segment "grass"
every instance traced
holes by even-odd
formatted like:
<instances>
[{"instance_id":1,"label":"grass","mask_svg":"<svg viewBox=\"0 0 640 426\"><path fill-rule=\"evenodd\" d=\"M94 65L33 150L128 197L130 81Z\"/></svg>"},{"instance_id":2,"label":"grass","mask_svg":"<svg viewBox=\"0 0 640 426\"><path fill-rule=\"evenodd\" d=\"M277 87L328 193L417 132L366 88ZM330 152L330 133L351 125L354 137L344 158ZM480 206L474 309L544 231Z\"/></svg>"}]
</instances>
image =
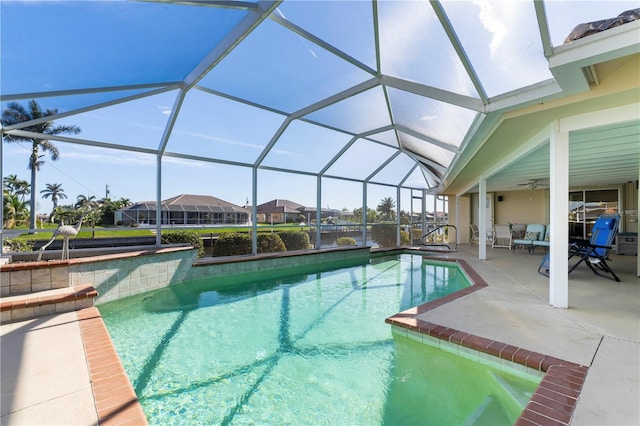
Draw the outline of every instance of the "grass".
<instances>
[{"instance_id":1,"label":"grass","mask_svg":"<svg viewBox=\"0 0 640 426\"><path fill-rule=\"evenodd\" d=\"M102 227L96 226L94 231L81 229L80 233L75 238L107 238L130 237L147 237L155 235L155 228L115 227ZM252 226L225 226L222 227L190 228L195 230L203 236L208 236L212 234L217 235L224 233L239 232L251 232ZM299 231L309 231L315 229L315 227L305 226L301 226L293 224L258 224L258 232ZM45 224L42 230L47 232L32 234L27 233L27 228L24 228L25 232L15 239L28 241L41 240L49 240L55 230L58 226L54 224ZM163 232L174 230L190 229L186 227L174 227L168 228L164 227Z\"/></svg>"},{"instance_id":2,"label":"grass","mask_svg":"<svg viewBox=\"0 0 640 426\"><path fill-rule=\"evenodd\" d=\"M128 237L152 236L155 234L148 229L137 229L133 228L124 230L108 231L109 228L103 228L106 230L101 230L97 227L95 233L89 230L87 231L81 231L75 238L105 238ZM56 227L49 230L45 227L48 232L45 232L33 234L26 233L16 237L16 239L29 241L40 240L49 240L54 234L50 231L54 231Z\"/></svg>"}]
</instances>

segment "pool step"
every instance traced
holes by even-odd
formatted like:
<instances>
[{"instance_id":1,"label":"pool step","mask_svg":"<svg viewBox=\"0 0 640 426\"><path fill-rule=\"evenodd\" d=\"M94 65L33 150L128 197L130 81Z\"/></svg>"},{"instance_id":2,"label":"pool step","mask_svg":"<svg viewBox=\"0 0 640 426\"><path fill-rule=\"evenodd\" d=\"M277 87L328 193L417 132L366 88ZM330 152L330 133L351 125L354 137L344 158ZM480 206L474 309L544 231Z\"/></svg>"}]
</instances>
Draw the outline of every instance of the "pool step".
<instances>
[{"instance_id":1,"label":"pool step","mask_svg":"<svg viewBox=\"0 0 640 426\"><path fill-rule=\"evenodd\" d=\"M92 284L82 284L78 285L59 289L54 289L19 295L5 296L0 299L0 322L4 323L34 318L59 313L75 311L93 306L93 299L99 294Z\"/></svg>"},{"instance_id":2,"label":"pool step","mask_svg":"<svg viewBox=\"0 0 640 426\"><path fill-rule=\"evenodd\" d=\"M488 395L485 399L467 419L464 423L464 426L485 425L509 424L509 417L507 416L504 408L498 399L491 395Z\"/></svg>"}]
</instances>

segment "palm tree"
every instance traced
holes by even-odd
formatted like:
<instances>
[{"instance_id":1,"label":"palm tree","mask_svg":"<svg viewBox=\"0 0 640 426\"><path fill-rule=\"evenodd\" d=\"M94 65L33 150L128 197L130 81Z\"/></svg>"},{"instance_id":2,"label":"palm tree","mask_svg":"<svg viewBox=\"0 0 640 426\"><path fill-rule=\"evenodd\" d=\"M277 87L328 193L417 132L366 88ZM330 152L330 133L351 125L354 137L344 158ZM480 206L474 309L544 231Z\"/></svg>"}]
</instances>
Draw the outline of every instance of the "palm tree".
<instances>
[{"instance_id":1,"label":"palm tree","mask_svg":"<svg viewBox=\"0 0 640 426\"><path fill-rule=\"evenodd\" d=\"M46 189L39 192L42 194L42 198L45 199L50 197L53 204L53 208L50 217L50 223L53 223L55 210L57 206L58 200L65 199L68 197L64 194L64 190L62 189L61 184L53 183L55 184L46 184Z\"/></svg>"},{"instance_id":2,"label":"palm tree","mask_svg":"<svg viewBox=\"0 0 640 426\"><path fill-rule=\"evenodd\" d=\"M73 125L65 125L55 126L53 121L44 118L58 114L57 109L48 109L44 112L35 99L29 102L28 109L16 102L10 102L7 107L2 113L3 139L8 142L31 142L31 154L29 160L28 167L31 171L31 186L30 217L29 225L31 230L36 228L36 190L37 186L36 175L44 163L42 152L49 153L52 161L58 160L59 152L56 146L46 139L46 135L75 134L80 133L80 127ZM45 138L17 135L11 133L12 128L6 131L6 127L14 127L18 129L43 135ZM28 123L21 127L20 123Z\"/></svg>"},{"instance_id":3,"label":"palm tree","mask_svg":"<svg viewBox=\"0 0 640 426\"><path fill-rule=\"evenodd\" d=\"M21 202L24 202L24 197L30 193L30 186L28 182L24 180L18 179L17 175L13 174L9 175L3 179L3 184L9 193L18 197Z\"/></svg>"},{"instance_id":4,"label":"palm tree","mask_svg":"<svg viewBox=\"0 0 640 426\"><path fill-rule=\"evenodd\" d=\"M74 206L77 209L85 211L84 217L85 221L89 223L92 229L92 237L95 238L95 231L94 227L96 222L97 217L100 215L100 211L95 209L100 207L99 201L96 201L96 197L92 195L86 196L82 194L77 196L77 201Z\"/></svg>"},{"instance_id":5,"label":"palm tree","mask_svg":"<svg viewBox=\"0 0 640 426\"><path fill-rule=\"evenodd\" d=\"M395 219L396 215L395 208L395 201L390 197L384 197L380 202L377 207L377 212L380 213L383 218L387 220L391 220Z\"/></svg>"},{"instance_id":6,"label":"palm tree","mask_svg":"<svg viewBox=\"0 0 640 426\"><path fill-rule=\"evenodd\" d=\"M115 203L117 204L117 208L123 208L127 207L132 204L130 199L122 197Z\"/></svg>"},{"instance_id":7,"label":"palm tree","mask_svg":"<svg viewBox=\"0 0 640 426\"><path fill-rule=\"evenodd\" d=\"M98 206L98 204L96 200L96 197L92 195L88 196L82 194L77 196L77 202L75 203L75 207L79 209L86 208L86 209L90 209Z\"/></svg>"},{"instance_id":8,"label":"palm tree","mask_svg":"<svg viewBox=\"0 0 640 426\"><path fill-rule=\"evenodd\" d=\"M3 196L3 215L4 223L1 225L6 229L12 229L18 226L22 226L26 221L28 214L26 204L25 202L21 201L17 195L11 194L5 190Z\"/></svg>"},{"instance_id":9,"label":"palm tree","mask_svg":"<svg viewBox=\"0 0 640 426\"><path fill-rule=\"evenodd\" d=\"M368 224L375 223L377 220L377 212L371 208L367 208L366 220ZM353 211L355 219L359 221L362 220L362 215L363 209L361 206L360 208L357 208Z\"/></svg>"}]
</instances>

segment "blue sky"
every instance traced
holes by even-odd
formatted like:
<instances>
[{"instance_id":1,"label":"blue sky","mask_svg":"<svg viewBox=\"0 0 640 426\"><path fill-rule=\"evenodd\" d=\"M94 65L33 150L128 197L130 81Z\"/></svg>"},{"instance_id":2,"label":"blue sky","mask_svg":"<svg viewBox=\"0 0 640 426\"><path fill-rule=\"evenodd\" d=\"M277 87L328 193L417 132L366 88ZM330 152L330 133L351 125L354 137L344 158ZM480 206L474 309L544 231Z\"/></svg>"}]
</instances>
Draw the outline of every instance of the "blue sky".
<instances>
[{"instance_id":1,"label":"blue sky","mask_svg":"<svg viewBox=\"0 0 640 426\"><path fill-rule=\"evenodd\" d=\"M47 161L38 174L38 190L44 189L47 183L60 183L69 198L60 204L75 202L77 195L94 195L98 199L104 197L107 184L111 199L128 198L133 201L155 200L155 157L148 155L85 147L57 142L61 155L58 161ZM184 193L211 195L239 205L244 205L248 198L251 203L251 189L252 173L250 168L237 167L169 158L163 163L162 199ZM286 199L305 205L316 206L316 177L259 170L258 204L277 198ZM362 205L362 184L325 178L323 185L322 207L354 209ZM29 152L24 144L5 143L3 147L3 177L15 173L19 178L29 181L30 177L27 167ZM396 189L378 185L368 185L368 206L374 208L381 198L389 196L396 200ZM52 206L50 200L39 200L38 212L48 213ZM409 191L403 191L403 209L408 210ZM419 210L420 206L416 204L413 209Z\"/></svg>"},{"instance_id":2,"label":"blue sky","mask_svg":"<svg viewBox=\"0 0 640 426\"><path fill-rule=\"evenodd\" d=\"M77 115L56 120L56 124L76 124L83 130L77 137L94 145L111 144L130 146L141 149L158 149L178 93L170 84L183 79L247 13L242 10L141 3L87 1L75 2L22 2L9 0L1 2L1 95L15 95L26 105L28 93L115 86L128 88L109 92L37 97L41 106L63 112L81 109ZM291 113L371 78L370 74L268 19L199 83L208 91L192 90L186 96L166 148L167 152L216 158L228 162L253 164ZM502 3L477 1L442 3L489 96L550 78L539 41L532 2L508 1ZM379 2L381 66L383 73L473 97L478 96L430 7L418 2L413 9L405 8L406 2ZM61 184L71 204L79 194L105 197L107 185L111 199L127 198L133 201L155 200L156 156L140 152L124 151L54 141L62 154L57 162L47 161L38 174L38 193L48 182ZM391 124L381 88L377 87L313 113L309 117L344 131L330 130L294 120L261 164L269 166L317 172L352 138L347 132L356 133ZM376 66L370 1L284 1L276 13L336 47L372 69ZM233 165L165 157L162 164L162 199L183 193L208 194L242 206L251 199L252 169ZM475 116L475 111L389 89L388 94L395 122L448 144L459 146ZM551 1L546 2L552 42L557 46L577 23L607 18L639 5L635 2ZM260 170L258 176L258 204L278 197L315 207L317 180L311 176ZM327 173L356 178L368 176L394 151L391 131L373 136L380 144L358 142ZM322 207L354 209L362 205L362 184L326 178L323 182ZM28 182L28 145L2 143L2 176L14 174ZM124 103L93 110L84 109L91 105L154 90L137 84L157 82L167 87L165 91ZM379 175L381 180L400 182L412 164L404 154ZM395 187L368 185L368 206L374 208L383 197L397 198ZM436 146L430 148L430 158L447 165L453 158L452 153ZM216 95L216 90L270 108L262 109ZM37 38L24 34L27 19L31 27L48 28ZM401 192L402 209L410 210L410 190ZM50 212L52 202L40 199L37 212ZM407 184L424 187L417 172L407 180ZM414 143L408 134L405 143Z\"/></svg>"}]
</instances>

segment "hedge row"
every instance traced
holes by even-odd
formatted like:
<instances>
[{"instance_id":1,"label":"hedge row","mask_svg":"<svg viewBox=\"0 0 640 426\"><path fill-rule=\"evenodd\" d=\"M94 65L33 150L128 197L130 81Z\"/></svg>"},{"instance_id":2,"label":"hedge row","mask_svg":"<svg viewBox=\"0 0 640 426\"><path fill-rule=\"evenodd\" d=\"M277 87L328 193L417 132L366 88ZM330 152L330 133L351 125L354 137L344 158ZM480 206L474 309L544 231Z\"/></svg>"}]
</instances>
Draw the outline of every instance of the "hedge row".
<instances>
[{"instance_id":1,"label":"hedge row","mask_svg":"<svg viewBox=\"0 0 640 426\"><path fill-rule=\"evenodd\" d=\"M277 233L258 233L257 240L257 253L266 253L308 249L310 245L308 233L299 231L285 231ZM213 248L213 256L227 256L251 254L252 250L252 238L250 234L242 233L223 233L218 239ZM204 256L204 249L200 235L197 231L189 230L181 230L177 231L170 231L162 233L162 244L188 243L198 249L198 257ZM372 227L372 239L382 247L392 247L396 245L397 232L395 224L377 224ZM355 241L350 238L340 237L337 242L338 245L355 245ZM401 230L401 244L409 244L409 234Z\"/></svg>"},{"instance_id":2,"label":"hedge row","mask_svg":"<svg viewBox=\"0 0 640 426\"><path fill-rule=\"evenodd\" d=\"M258 233L257 240L257 249L258 253L282 252L296 250L309 249L309 235L305 232L299 232L285 231L277 233ZM226 256L250 254L252 251L252 235L244 233L225 233L218 238L213 248L213 256Z\"/></svg>"},{"instance_id":3,"label":"hedge row","mask_svg":"<svg viewBox=\"0 0 640 426\"><path fill-rule=\"evenodd\" d=\"M205 253L203 243L198 232L194 230L176 230L174 231L167 231L162 233L161 240L161 244L176 244L187 243L191 245L198 250L198 257L203 257Z\"/></svg>"}]
</instances>

